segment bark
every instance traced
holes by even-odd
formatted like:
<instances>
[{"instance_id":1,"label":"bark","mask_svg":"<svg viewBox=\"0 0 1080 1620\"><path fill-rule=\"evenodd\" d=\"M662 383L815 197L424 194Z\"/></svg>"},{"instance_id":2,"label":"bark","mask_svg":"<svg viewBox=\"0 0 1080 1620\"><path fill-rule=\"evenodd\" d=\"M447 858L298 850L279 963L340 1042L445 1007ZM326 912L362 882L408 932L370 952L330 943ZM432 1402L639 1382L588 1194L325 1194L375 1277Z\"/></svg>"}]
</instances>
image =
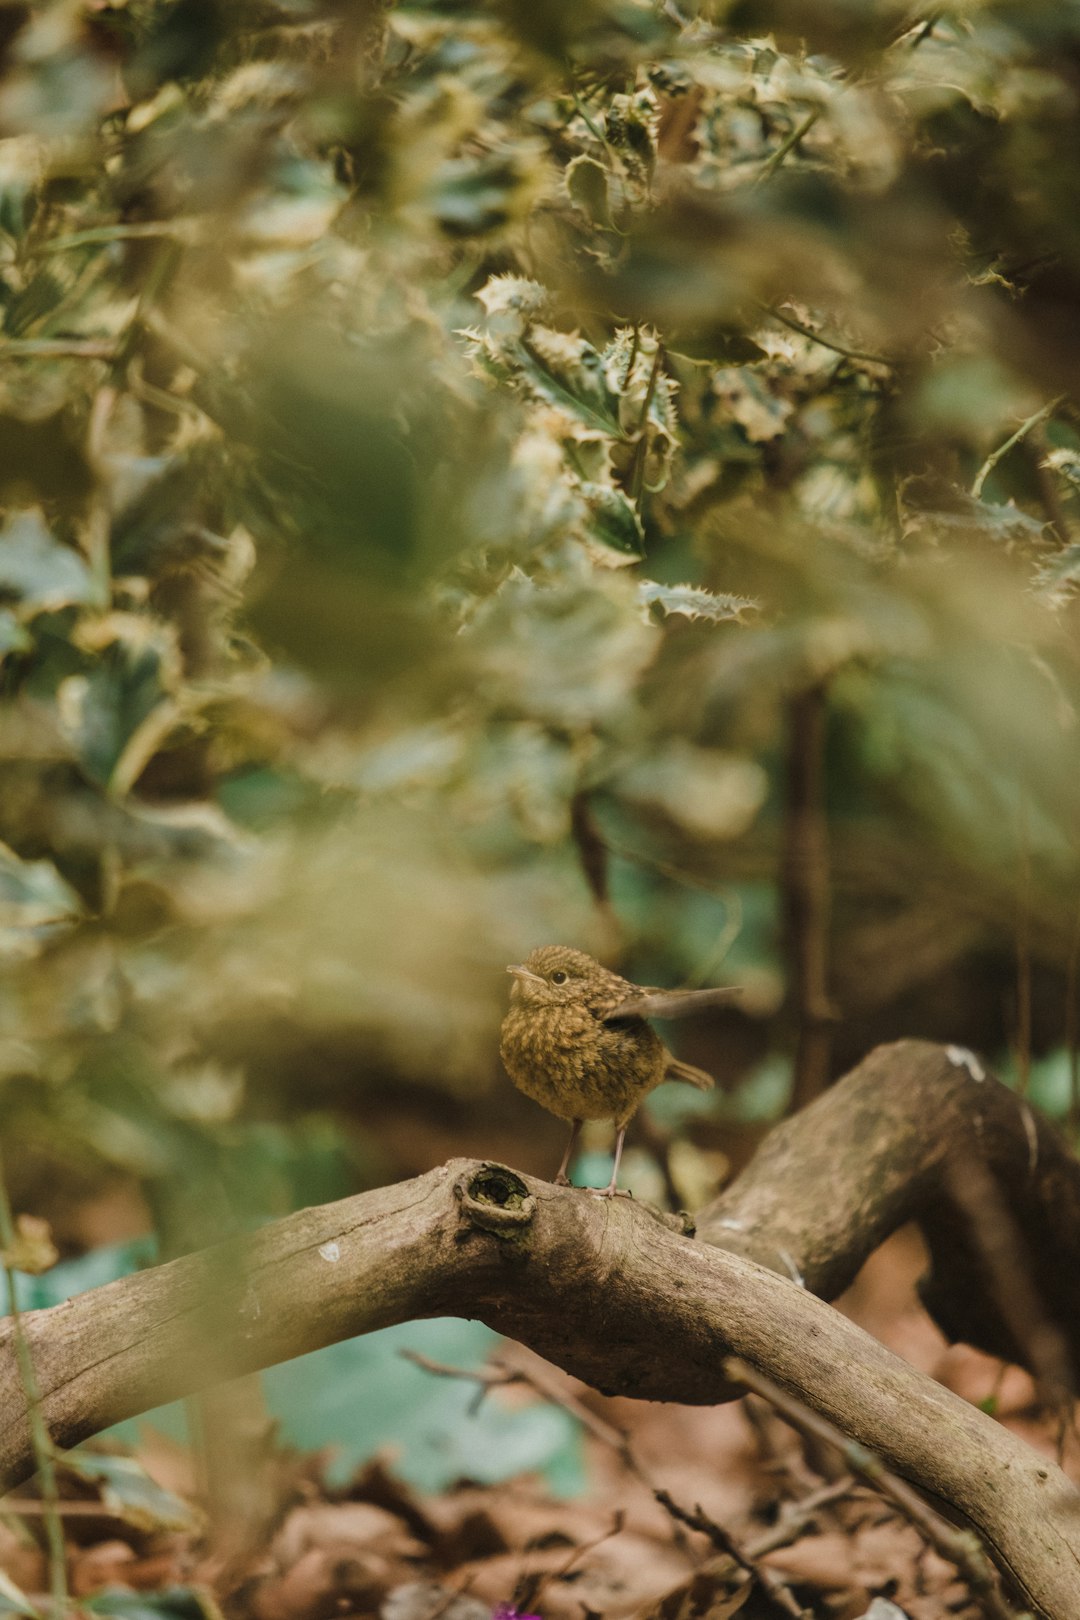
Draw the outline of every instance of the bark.
<instances>
[{"instance_id":1,"label":"bark","mask_svg":"<svg viewBox=\"0 0 1080 1620\"><path fill-rule=\"evenodd\" d=\"M969 1308L996 1332L1005 1319L982 1300L950 1247L963 1218L948 1200L950 1146L978 1144L986 1174L1018 1180L1017 1230L1050 1231L1057 1253L1038 1257L1064 1295L1078 1284L1055 1268L1077 1245L1080 1167L1010 1093L937 1047L907 1043L878 1053L769 1140L758 1159L703 1219L703 1242L628 1200L603 1200L475 1161L456 1161L408 1182L291 1216L257 1232L107 1286L25 1319L51 1434L64 1447L162 1402L375 1328L434 1314L478 1317L604 1391L646 1398L710 1404L734 1396L720 1369L725 1356L738 1356L882 1457L894 1471L951 1507L979 1531L1025 1601L1045 1620L1073 1620L1080 1611L1080 1497L1060 1471L986 1416L907 1365L808 1290L836 1293L875 1244L904 1219L918 1218L935 1248L936 1276L959 1317ZM9 1486L33 1470L23 1398L10 1349L0 1356L0 1467Z\"/></svg>"},{"instance_id":2,"label":"bark","mask_svg":"<svg viewBox=\"0 0 1080 1620\"><path fill-rule=\"evenodd\" d=\"M806 1110L777 1126L739 1178L698 1217L698 1236L800 1279L809 1291L829 1301L848 1287L866 1258L890 1233L911 1220L919 1225L931 1256L931 1270L921 1287L923 1302L948 1338L967 1342L1038 1372L1042 1361L1033 1341L1048 1326L1062 1338L1074 1388L1080 1385L1080 1164L1048 1121L986 1071L973 1053L912 1040L880 1048ZM1037 1299L1042 1320L1019 1332L1009 1303L1019 1281L988 1248L967 1191L971 1185L986 1214L1010 1221L1014 1248L1022 1256L1023 1284ZM991 1210L982 1191L988 1178L995 1200Z\"/></svg>"}]
</instances>

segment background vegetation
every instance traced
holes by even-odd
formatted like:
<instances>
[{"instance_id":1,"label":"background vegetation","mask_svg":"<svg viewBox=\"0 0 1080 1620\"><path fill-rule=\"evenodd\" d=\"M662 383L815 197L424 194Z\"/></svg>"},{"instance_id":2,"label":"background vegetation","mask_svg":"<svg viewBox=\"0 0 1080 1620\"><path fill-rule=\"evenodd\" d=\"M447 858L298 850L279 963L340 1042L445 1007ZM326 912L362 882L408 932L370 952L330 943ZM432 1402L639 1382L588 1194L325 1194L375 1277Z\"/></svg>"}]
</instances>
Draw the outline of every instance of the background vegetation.
<instances>
[{"instance_id":1,"label":"background vegetation","mask_svg":"<svg viewBox=\"0 0 1080 1620\"><path fill-rule=\"evenodd\" d=\"M714 1099L660 1095L629 1179L698 1204L769 1119L887 1038L920 1034L980 1048L1059 1115L1075 1114L1080 802L1077 762L1080 417L1072 403L1080 346L1080 6L1011 0L934 7L782 0L369 5L318 0L57 0L0 7L0 950L0 1121L14 1206L44 1216L85 1283L109 1272L100 1245L152 1235L169 1254L236 1226L417 1171L458 1150L552 1171L563 1129L512 1093L495 1056L508 962L550 939L584 945L647 983L739 982L739 1007L683 1037L685 1054L718 1074ZM62 1271L41 1279L36 1297L74 1285Z\"/></svg>"}]
</instances>

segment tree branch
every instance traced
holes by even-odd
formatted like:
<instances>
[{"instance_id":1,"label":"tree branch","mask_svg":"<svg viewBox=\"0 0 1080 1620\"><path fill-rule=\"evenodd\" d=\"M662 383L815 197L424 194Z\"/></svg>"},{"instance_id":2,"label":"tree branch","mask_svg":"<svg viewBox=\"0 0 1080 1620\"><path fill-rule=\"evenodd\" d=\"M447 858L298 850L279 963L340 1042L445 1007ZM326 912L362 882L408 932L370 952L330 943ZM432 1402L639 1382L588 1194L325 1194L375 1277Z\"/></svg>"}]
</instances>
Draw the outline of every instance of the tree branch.
<instances>
[{"instance_id":1,"label":"tree branch","mask_svg":"<svg viewBox=\"0 0 1080 1620\"><path fill-rule=\"evenodd\" d=\"M1058 1281L1054 1312L1075 1311L1066 1337L1075 1350L1079 1264L1066 1265L1080 1234L1080 1167L1021 1101L984 1075L971 1056L913 1041L882 1049L795 1119L780 1127L735 1186L707 1210L696 1242L628 1200L602 1200L475 1161L456 1161L408 1182L291 1216L257 1232L103 1287L25 1319L48 1427L59 1444L70 1446L116 1421L209 1385L393 1323L442 1314L479 1318L605 1392L703 1404L734 1398L722 1361L736 1355L881 1457L890 1469L962 1516L981 1534L1013 1585L1044 1620L1070 1620L1080 1612L1080 1497L1059 1470L981 1412L913 1369L807 1290L837 1293L880 1239L906 1219L920 1219L954 1315L1001 1332L1002 1322L964 1270L983 1264L946 1192L945 1168L961 1134L1005 1189L1020 1233L1049 1232L1049 1252L1035 1257ZM35 1467L8 1324L0 1340L0 1468L9 1487ZM808 1289L790 1280L791 1263L806 1276Z\"/></svg>"},{"instance_id":2,"label":"tree branch","mask_svg":"<svg viewBox=\"0 0 1080 1620\"><path fill-rule=\"evenodd\" d=\"M957 1180L970 1162L978 1162L1010 1217L1031 1288L1064 1344L1074 1386L1080 1385L1080 1165L1045 1119L986 1071L975 1055L960 1048L909 1040L880 1048L803 1112L777 1126L736 1181L698 1216L698 1236L802 1280L808 1291L830 1301L848 1287L866 1258L894 1231L910 1220L918 1223L930 1253L932 1270L921 1286L923 1302L945 1334L1039 1371L1030 1345L1019 1341L1012 1314L999 1303L1002 1279L973 1226L969 1202L957 1193Z\"/></svg>"}]
</instances>

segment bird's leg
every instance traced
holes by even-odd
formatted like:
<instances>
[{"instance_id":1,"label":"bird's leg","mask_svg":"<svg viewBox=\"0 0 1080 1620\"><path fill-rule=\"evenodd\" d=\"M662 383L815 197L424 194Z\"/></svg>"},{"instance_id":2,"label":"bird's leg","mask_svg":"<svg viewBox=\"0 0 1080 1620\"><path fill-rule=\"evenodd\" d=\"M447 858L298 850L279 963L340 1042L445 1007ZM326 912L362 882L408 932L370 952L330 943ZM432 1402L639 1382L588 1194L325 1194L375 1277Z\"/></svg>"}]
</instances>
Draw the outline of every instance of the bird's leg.
<instances>
[{"instance_id":1,"label":"bird's leg","mask_svg":"<svg viewBox=\"0 0 1080 1620\"><path fill-rule=\"evenodd\" d=\"M618 1129L616 1138L613 1169L609 1185L597 1195L604 1197L624 1196L618 1192L616 1185L617 1178L627 1126L624 1124Z\"/></svg>"},{"instance_id":2,"label":"bird's leg","mask_svg":"<svg viewBox=\"0 0 1080 1620\"><path fill-rule=\"evenodd\" d=\"M571 1185L567 1172L571 1158L582 1124L581 1119L573 1119L571 1133L560 1167L555 1178L555 1184L561 1186Z\"/></svg>"}]
</instances>

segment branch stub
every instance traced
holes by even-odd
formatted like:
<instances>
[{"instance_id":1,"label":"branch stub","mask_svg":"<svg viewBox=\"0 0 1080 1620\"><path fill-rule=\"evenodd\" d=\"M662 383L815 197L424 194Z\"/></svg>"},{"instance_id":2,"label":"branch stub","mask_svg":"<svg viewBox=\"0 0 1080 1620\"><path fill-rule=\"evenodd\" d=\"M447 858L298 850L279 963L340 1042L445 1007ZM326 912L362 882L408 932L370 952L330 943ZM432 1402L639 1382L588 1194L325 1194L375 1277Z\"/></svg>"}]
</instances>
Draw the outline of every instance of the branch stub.
<instances>
[{"instance_id":1,"label":"branch stub","mask_svg":"<svg viewBox=\"0 0 1080 1620\"><path fill-rule=\"evenodd\" d=\"M489 1162L483 1164L469 1176L461 1178L455 1185L455 1194L459 1201L463 1219L469 1224L501 1238L521 1237L530 1225L537 1207L536 1201L519 1175L507 1166Z\"/></svg>"}]
</instances>

